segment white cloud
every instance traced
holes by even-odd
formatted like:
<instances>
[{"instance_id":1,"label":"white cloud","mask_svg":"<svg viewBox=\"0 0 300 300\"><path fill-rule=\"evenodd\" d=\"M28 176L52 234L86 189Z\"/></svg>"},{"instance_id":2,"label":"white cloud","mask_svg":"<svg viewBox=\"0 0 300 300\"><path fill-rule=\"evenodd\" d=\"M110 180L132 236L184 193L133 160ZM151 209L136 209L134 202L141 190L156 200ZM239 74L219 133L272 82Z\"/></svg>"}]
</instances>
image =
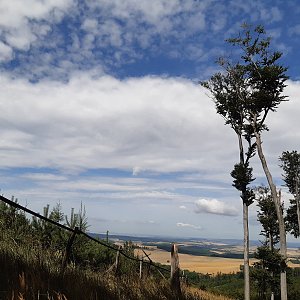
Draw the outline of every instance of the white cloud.
<instances>
[{"instance_id":1,"label":"white cloud","mask_svg":"<svg viewBox=\"0 0 300 300\"><path fill-rule=\"evenodd\" d=\"M230 216L234 216L238 215L238 211L237 211L236 207L234 207L218 200L214 199L200 199L195 202L196 206L195 211L197 213L206 213L220 215Z\"/></svg>"},{"instance_id":2,"label":"white cloud","mask_svg":"<svg viewBox=\"0 0 300 300\"><path fill-rule=\"evenodd\" d=\"M73 0L65 0L61 1L57 0L40 1L36 0L23 1L17 0L12 0L8 1L0 1L0 29L3 29L4 37L9 46L19 49L25 50L29 48L32 42L34 42L38 37L36 34L43 36L50 30L49 26L42 24L36 26L30 22L42 21L57 22L57 16L65 13L68 8L72 5Z\"/></svg>"},{"instance_id":3,"label":"white cloud","mask_svg":"<svg viewBox=\"0 0 300 300\"><path fill-rule=\"evenodd\" d=\"M92 19L88 18L84 20L81 27L83 28L81 29L87 30L85 31L96 33L96 32L98 28L98 21L96 19Z\"/></svg>"},{"instance_id":4,"label":"white cloud","mask_svg":"<svg viewBox=\"0 0 300 300\"><path fill-rule=\"evenodd\" d=\"M11 47L4 43L0 41L0 62L2 61L6 61L11 59L13 56L13 52Z\"/></svg>"},{"instance_id":5,"label":"white cloud","mask_svg":"<svg viewBox=\"0 0 300 300\"><path fill-rule=\"evenodd\" d=\"M239 194L231 187L230 169L238 159L236 137L232 131L215 112L214 105L200 86L188 79L150 76L120 80L104 74L110 72L123 78L128 72L147 73L151 64L151 72L182 72L187 76L196 76L204 79L216 71L216 66L207 66L207 61L212 62L224 51L223 37L234 36L240 28L239 20L248 19L257 24L263 17L270 22L278 22L286 10L281 11L274 5L268 10L269 4L259 1L246 2L241 0L229 1L225 4L218 1L170 0L123 0L97 0L93 1L51 0L42 1L36 0L20 1L0 1L0 61L4 62L0 80L0 107L2 115L0 122L0 163L2 184L10 182L16 192L17 186L25 187L24 195L41 202L50 199L67 199L71 203L85 198L95 202L130 203L135 210L139 201L156 207L144 220L154 220L163 205L166 212L173 211L170 227L188 211L199 195L229 202ZM278 112L270 114L267 121L271 131L263 133L264 147L267 159L276 180L281 176L277 158L283 150L297 149L300 133L296 129L299 124L300 106L296 103L300 90L299 82L289 81L287 91L292 101L280 105ZM107 178L100 176L80 176L90 170L104 168L126 171L123 175ZM287 25L282 23L279 29L273 26L269 32L275 37L277 49L289 49L283 44ZM7 171L24 167L50 169L49 173L3 175ZM198 210L224 214L231 214L219 203L210 203L199 203ZM155 70L160 60L168 57L176 60L176 66L169 69L170 63L167 59ZM255 157L254 166L255 177L262 175L259 161ZM197 224L198 215L189 213L189 223ZM211 214L200 217L213 223ZM7 60L16 59L6 71ZM297 34L299 28L290 26L292 33ZM144 180L148 176L152 179L158 175L158 181ZM141 66L147 58L147 66L140 71ZM179 223L182 228L195 225ZM131 180L120 178L126 173ZM127 64L128 68L115 68ZM25 78L32 80L37 83L30 83ZM128 65L138 60L137 65ZM81 73L73 70L88 70Z\"/></svg>"},{"instance_id":6,"label":"white cloud","mask_svg":"<svg viewBox=\"0 0 300 300\"><path fill-rule=\"evenodd\" d=\"M1 136L0 147L10 148L0 160L1 167L28 166L36 167L40 166L65 169L109 168L132 169L137 166L141 169L163 172L206 168L210 165L222 169L215 163L219 158L225 163L230 157L231 149L230 142L231 138L230 131L222 125L223 121L215 114L213 104L200 87L187 80L149 77L121 81L106 76L96 79L84 75L73 78L69 83L42 82L34 85L23 80L15 80L2 77L1 84L0 108L3 114L0 131ZM225 143L229 152L224 153L220 148Z\"/></svg>"},{"instance_id":7,"label":"white cloud","mask_svg":"<svg viewBox=\"0 0 300 300\"><path fill-rule=\"evenodd\" d=\"M253 4L238 3L231 1L225 5L215 1L176 0L172 1L162 0L149 1L145 0L138 1L132 0L116 1L101 0L95 1L52 0L44 1L33 0L25 1L12 0L0 2L0 29L2 33L1 39L13 51L1 57L1 45L0 49L0 59L7 60L17 57L21 62L22 69L16 68L19 75L35 80L42 77L51 76L56 79L64 79L69 78L69 72L80 69L89 69L96 66L101 66L108 70L112 68L137 61L147 56L147 60L157 56L173 58L177 57L181 60L188 60L197 63L210 59L214 60L221 55L218 45L223 43L224 36L222 30L228 27L237 29L233 24L228 24L229 20L235 20L236 16L240 16L241 12L248 14L256 10L259 19L266 18L270 21L278 21L282 15L276 6L269 10L264 4L257 2ZM58 24L65 17L68 25L65 30L60 29L66 24ZM30 49L29 57L25 52ZM18 55L14 56L14 50Z\"/></svg>"},{"instance_id":8,"label":"white cloud","mask_svg":"<svg viewBox=\"0 0 300 300\"><path fill-rule=\"evenodd\" d=\"M48 167L63 170L83 170L91 168L113 168L131 170L135 173L140 170L164 172L181 171L205 171L207 178L217 178L222 181L227 177L237 158L237 147L234 133L215 112L214 105L200 86L181 78L161 78L155 77L133 78L121 81L107 76L96 78L87 74L83 75L77 74L67 83L61 83L46 81L34 84L2 76L0 80L0 108L2 112L0 123L0 147L3 152L0 159L0 167ZM300 83L289 81L287 91L292 101L281 104L277 113L271 113L267 121L271 130L263 134L264 146L269 164L274 168L275 175L280 176L278 165L278 157L282 151L298 148L297 141L300 137L300 133L294 130L299 123L300 106L295 104L300 88ZM254 172L260 172L260 166L258 162Z\"/></svg>"},{"instance_id":9,"label":"white cloud","mask_svg":"<svg viewBox=\"0 0 300 300\"><path fill-rule=\"evenodd\" d=\"M67 181L67 177L65 176L58 175L46 173L26 173L19 176L22 178L24 178L35 181L39 181L43 182L46 181L48 185L49 180L50 181Z\"/></svg>"},{"instance_id":10,"label":"white cloud","mask_svg":"<svg viewBox=\"0 0 300 300\"><path fill-rule=\"evenodd\" d=\"M25 26L14 30L10 30L6 35L6 41L11 47L24 50L28 50L30 46L31 43L35 41L37 37L34 34L26 25Z\"/></svg>"},{"instance_id":11,"label":"white cloud","mask_svg":"<svg viewBox=\"0 0 300 300\"><path fill-rule=\"evenodd\" d=\"M198 226L191 224L178 222L176 225L177 227L192 228L197 230L201 230L203 228L200 226Z\"/></svg>"},{"instance_id":12,"label":"white cloud","mask_svg":"<svg viewBox=\"0 0 300 300\"><path fill-rule=\"evenodd\" d=\"M142 169L139 167L134 167L132 171L132 175L135 176L139 175L141 173Z\"/></svg>"},{"instance_id":13,"label":"white cloud","mask_svg":"<svg viewBox=\"0 0 300 300\"><path fill-rule=\"evenodd\" d=\"M120 1L116 0L99 0L88 3L92 8L99 7L108 10L115 16L124 19L130 19L133 15L140 14L141 17L154 24L160 21L163 17L174 14L178 12L182 11L183 7L182 8L179 0L172 1L164 0L155 0L151 1L143 0L139 1L131 0Z\"/></svg>"}]
</instances>

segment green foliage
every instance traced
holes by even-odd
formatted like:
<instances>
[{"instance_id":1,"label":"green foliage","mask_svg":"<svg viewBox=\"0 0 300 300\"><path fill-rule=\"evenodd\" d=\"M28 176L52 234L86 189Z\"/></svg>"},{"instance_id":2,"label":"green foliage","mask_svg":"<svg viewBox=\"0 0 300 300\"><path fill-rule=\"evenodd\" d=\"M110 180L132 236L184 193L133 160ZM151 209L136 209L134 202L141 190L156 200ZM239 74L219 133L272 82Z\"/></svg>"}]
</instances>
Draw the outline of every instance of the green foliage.
<instances>
[{"instance_id":1,"label":"green foliage","mask_svg":"<svg viewBox=\"0 0 300 300\"><path fill-rule=\"evenodd\" d=\"M66 214L65 219L66 222L65 225L72 229L75 229L75 227L78 227L78 229L84 232L86 232L89 226L88 227L88 223L86 215L85 206L84 208L81 202L81 206L79 211L77 212L79 213L74 213L74 208L71 209L71 213L69 218Z\"/></svg>"},{"instance_id":2,"label":"green foliage","mask_svg":"<svg viewBox=\"0 0 300 300\"><path fill-rule=\"evenodd\" d=\"M262 226L261 234L266 238L262 246L258 247L255 253L255 257L258 261L254 263L253 267L251 270L251 276L255 284L258 291L259 299L269 299L272 292L277 296L280 292L280 273L287 270L286 262L279 253L279 249L275 249L275 245L279 242L279 228L275 206L272 197L268 188L264 187L257 187L257 199L259 210L257 215L258 219Z\"/></svg>"},{"instance_id":3,"label":"green foliage","mask_svg":"<svg viewBox=\"0 0 300 300\"><path fill-rule=\"evenodd\" d=\"M227 274L218 273L214 275L210 274L204 274L193 272L185 271L185 275L187 275L189 284L196 286L204 290L217 294L226 295L235 299L243 300L244 296L243 289L244 285L243 278L243 272ZM270 278L270 273L257 265L255 268L251 267L250 270L252 280L251 297L252 300L257 300L270 299L271 288L270 284L279 279L277 276L275 279ZM300 299L300 268L296 269L287 269L288 273L289 283L288 288L289 300L296 300ZM280 296L275 293L275 299L279 300ZM265 284L266 290L265 294L262 291L264 287L263 284ZM276 261L276 269L278 265ZM274 292L277 293L277 288Z\"/></svg>"},{"instance_id":4,"label":"green foliage","mask_svg":"<svg viewBox=\"0 0 300 300\"><path fill-rule=\"evenodd\" d=\"M288 69L282 66L277 63L282 55L280 52L270 50L270 38L265 36L266 34L262 26L257 26L253 31L250 25L244 24L242 33L236 38L228 39L228 43L238 47L242 50L242 54L238 63L233 63L222 57L218 62L221 67L225 69L224 73L217 73L208 81L201 84L209 89L215 101L217 112L224 117L226 124L230 124L237 133L250 133L248 125L254 126L257 132L267 129L265 122L266 117L269 111L274 111L282 101L286 100L286 96L281 95L285 86L285 81L289 78L285 73Z\"/></svg>"},{"instance_id":5,"label":"green foliage","mask_svg":"<svg viewBox=\"0 0 300 300\"><path fill-rule=\"evenodd\" d=\"M234 180L233 184L241 193L241 197L244 204L250 205L253 201L253 191L248 186L252 180L252 170L248 164L250 159L255 153L257 147L258 153L272 190L272 194L274 201L277 199L275 188L264 157L261 145L261 133L268 128L265 122L269 112L276 110L281 102L287 100L286 96L282 95L283 91L286 86L285 83L288 78L286 74L287 68L279 64L278 61L283 54L270 48L270 37L266 36L264 27L260 25L254 28L243 23L242 30L238 36L227 40L228 43L239 48L237 63L232 59L222 58L218 60L219 65L223 68L223 72L216 73L207 81L201 84L210 91L216 107L217 113L221 115L225 120L225 124L229 124L233 128L237 135L239 141L240 159L239 163L235 165L231 174ZM248 143L248 150L244 154L244 142ZM281 225L281 235L285 234L284 229ZM278 206L278 218L280 218L280 209ZM254 137L257 143L251 142ZM245 250L248 251L244 243ZM245 286L245 291L249 290Z\"/></svg>"},{"instance_id":6,"label":"green foliage","mask_svg":"<svg viewBox=\"0 0 300 300\"><path fill-rule=\"evenodd\" d=\"M161 276L152 269L150 277L141 281L137 279L138 269L138 264L121 256L121 269L118 277L114 277L112 273L104 273L115 261L116 252L97 244L81 235L77 235L74 244L71 262L63 273L61 269L61 265L65 248L70 234L61 229L50 227L45 223L28 219L24 213L5 204L0 201L0 290L8 290L8 298L12 299L12 293L16 294L21 293L25 299L37 299L38 291L44 294L48 293L52 299L60 299L64 295L69 299L140 299L146 300L151 299L179 299L171 290L168 281L161 278ZM233 297L235 299L243 299L243 274L218 274L214 276L185 271L190 283L216 294L221 294ZM292 271L289 289L289 300L299 299L300 281L299 272ZM59 204L52 209L48 205L44 209L44 215L64 225L65 217ZM194 300L202 298L184 288L182 300ZM123 251L130 256L134 256L134 246L132 242L128 242L123 245ZM39 233L42 229L46 230L50 239L46 245L42 241L45 237ZM257 291L253 290L252 296L253 300ZM274 265L278 266L276 259ZM71 220L71 215L66 219ZM167 244L169 250L171 244ZM210 299L215 299L212 295Z\"/></svg>"},{"instance_id":7,"label":"green foliage","mask_svg":"<svg viewBox=\"0 0 300 300\"><path fill-rule=\"evenodd\" d=\"M255 256L258 260L258 261L254 263L253 268L251 268L251 277L258 291L259 299L269 299L272 292L273 292L275 296L279 297L280 293L280 273L283 271L287 271L287 266L285 261L280 254L278 249L272 249L267 245L265 244L260 247L258 247ZM289 300L291 295L289 293Z\"/></svg>"},{"instance_id":8,"label":"green foliage","mask_svg":"<svg viewBox=\"0 0 300 300\"><path fill-rule=\"evenodd\" d=\"M259 261L254 263L254 269L259 269L259 273L263 270L265 270L267 274L268 272L268 277L271 277L271 274L279 275L281 271L286 269L287 267L286 263L285 262L282 258L279 252L279 249L272 249L267 245L265 244L259 247L258 247L256 252L255 253L255 258L259 260Z\"/></svg>"},{"instance_id":9,"label":"green foliage","mask_svg":"<svg viewBox=\"0 0 300 300\"><path fill-rule=\"evenodd\" d=\"M116 252L103 246L98 244L83 236L77 235L74 243L72 249L71 259L72 263L83 269L86 269L96 271L103 271L113 264L115 258Z\"/></svg>"},{"instance_id":10,"label":"green foliage","mask_svg":"<svg viewBox=\"0 0 300 300\"><path fill-rule=\"evenodd\" d=\"M240 163L235 165L233 171L231 172L231 176L234 178L233 185L235 188L241 191L245 188L244 187L249 185L254 179L252 176L252 170L254 170L247 165L249 164L244 164Z\"/></svg>"},{"instance_id":11,"label":"green foliage","mask_svg":"<svg viewBox=\"0 0 300 300\"><path fill-rule=\"evenodd\" d=\"M65 299L79 300L92 299L104 299L115 300L132 299L143 300L178 299L177 295L171 290L168 280L151 276L141 281L138 276L138 270L136 262L121 257L121 271L116 278L112 272L107 272L108 268L114 261L116 253L87 239L81 235L77 236L78 245L73 250L71 263L62 271L63 252L58 250L56 243L60 238L57 231L50 232L51 226L34 218L31 222L22 212L0 202L0 291L7 291L6 295L0 294L7 299L43 299L46 294L48 299L60 300ZM58 205L51 211L48 205L44 210L44 215L52 219L60 222L64 220L60 205ZM193 291L183 288L181 300L200 300L201 298ZM123 247L124 253L129 256L134 256L134 246L132 242L126 242ZM65 248L69 234L60 229L64 234ZM42 228L47 231L47 236L41 233ZM49 237L49 241L45 244L45 236ZM20 228L25 231L20 233Z\"/></svg>"},{"instance_id":12,"label":"green foliage","mask_svg":"<svg viewBox=\"0 0 300 300\"><path fill-rule=\"evenodd\" d=\"M6 242L11 240L20 245L30 245L31 249L36 248L40 251L53 253L62 259L66 248L67 243L70 237L70 233L44 220L34 217L30 220L23 212L1 201L0 204L0 229L2 233L2 239ZM95 270L104 269L114 262L115 252L95 243L82 235L76 235L74 242L71 249L71 262L83 268ZM69 217L64 215L61 205L58 204L51 210L49 205L46 205L43 210L43 216L63 225L81 228L84 232L88 227L87 219L85 214L85 210L82 205L78 213L75 213L73 208Z\"/></svg>"},{"instance_id":13,"label":"green foliage","mask_svg":"<svg viewBox=\"0 0 300 300\"><path fill-rule=\"evenodd\" d=\"M245 116L243 111L240 106L240 99L246 97L246 87L244 86L243 77L244 69L242 65L238 64L233 68L228 62L223 59L219 59L219 64L224 67L227 72L223 73L217 73L211 77L209 81L203 82L201 84L210 91L214 100L217 112L219 114L225 119L225 123L231 126L237 134L241 134L243 129Z\"/></svg>"},{"instance_id":14,"label":"green foliage","mask_svg":"<svg viewBox=\"0 0 300 300\"><path fill-rule=\"evenodd\" d=\"M291 203L290 207L288 207L287 212L285 219L286 223L286 228L295 238L299 237L299 226L298 221L296 200L294 199L290 199L290 203Z\"/></svg>"},{"instance_id":15,"label":"green foliage","mask_svg":"<svg viewBox=\"0 0 300 300\"><path fill-rule=\"evenodd\" d=\"M116 252L92 241L82 234L77 234L71 248L70 263L62 270L62 263L66 246L70 237L70 233L52 224L37 218L30 219L22 212L0 201L0 290L7 290L7 297L13 299L16 295L20 295L19 299L38 299L38 290L43 294L47 293L51 299L63 299L63 294L69 299L118 299L178 299L171 289L168 280L161 280L161 275L150 266L148 273L150 277L143 281L138 280L139 263L120 255L120 266L118 277L114 277L113 267L116 256ZM51 210L49 204L43 208L43 215L51 220L67 226L78 227L82 230L86 230L88 225L82 205L77 215L72 208L70 216L64 216L61 207L59 203ZM134 244L126 241L122 247L122 251L126 256L134 257ZM200 298L192 293L184 290L182 299L196 300ZM109 241L103 242L112 247L113 246Z\"/></svg>"},{"instance_id":16,"label":"green foliage","mask_svg":"<svg viewBox=\"0 0 300 300\"><path fill-rule=\"evenodd\" d=\"M189 283L198 287L203 290L206 290L215 294L225 295L234 299L244 299L243 287L244 287L243 279L243 275L241 272L235 273L226 274L218 273L214 275L210 274L204 274L193 272L185 271L185 275L187 275L188 281Z\"/></svg>"},{"instance_id":17,"label":"green foliage","mask_svg":"<svg viewBox=\"0 0 300 300\"><path fill-rule=\"evenodd\" d=\"M255 180L255 178L253 178L252 173L253 169L250 167L248 162L245 163L243 162L234 165L234 169L231 173L232 178L233 176L233 185L237 190L241 191L241 196L244 204L245 202L247 206L248 206L252 204L254 200L255 196L253 191L252 189L248 187L251 182Z\"/></svg>"},{"instance_id":18,"label":"green foliage","mask_svg":"<svg viewBox=\"0 0 300 300\"><path fill-rule=\"evenodd\" d=\"M45 221L34 216L31 223L32 228L35 239L41 244L42 248L46 249L53 247L57 250L64 250L67 239L67 233L61 230L61 229L54 225ZM58 223L62 223L64 215L62 211L62 206L58 203L50 212L50 206L48 205L44 207L43 212L43 216L52 220Z\"/></svg>"},{"instance_id":19,"label":"green foliage","mask_svg":"<svg viewBox=\"0 0 300 300\"><path fill-rule=\"evenodd\" d=\"M283 177L283 178L287 187L288 187L291 194L296 195L296 188L298 188L298 194L300 191L300 182L299 184L300 178L300 152L299 154L296 150L290 152L288 151L283 152L281 157L279 158L282 163L281 165L280 165L284 172Z\"/></svg>"},{"instance_id":20,"label":"green foliage","mask_svg":"<svg viewBox=\"0 0 300 300\"><path fill-rule=\"evenodd\" d=\"M274 111L283 100L286 100L286 96L281 95L285 87L285 81L289 78L285 73L288 69L280 65L277 61L283 56L281 52L270 50L270 37L267 37L263 26L258 26L252 30L251 26L245 24L242 26L243 32L236 38L232 38L227 41L234 46L238 46L243 52L241 57L242 61L241 61L243 72L240 72L240 79L244 82L243 91L246 89L247 92L243 92L245 96L241 102L247 119L255 122L256 129L258 132L262 130L267 129L264 123L267 115L269 111ZM238 63L238 69L241 69L240 65Z\"/></svg>"},{"instance_id":21,"label":"green foliage","mask_svg":"<svg viewBox=\"0 0 300 300\"><path fill-rule=\"evenodd\" d=\"M232 45L237 47L242 51L242 55L238 57L238 62L233 62L226 58L219 58L218 63L225 71L217 73L211 77L209 81L200 83L209 90L215 102L217 112L225 119L225 123L230 125L238 135L244 135L247 141L253 136L254 131L258 133L267 129L265 122L267 115L270 111L275 111L280 103L287 100L287 97L282 95L285 85L285 81L289 78L286 74L287 68L280 65L278 61L282 55L282 53L270 50L270 37L267 37L263 26L258 26L253 28L245 23L242 27L242 32L235 38L228 39L227 42Z\"/></svg>"},{"instance_id":22,"label":"green foliage","mask_svg":"<svg viewBox=\"0 0 300 300\"><path fill-rule=\"evenodd\" d=\"M9 239L15 243L20 244L26 239L32 240L32 229L30 225L30 221L26 217L25 213L1 201L0 202L0 231L2 234L2 238ZM12 201L17 202L17 200L12 197Z\"/></svg>"},{"instance_id":23,"label":"green foliage","mask_svg":"<svg viewBox=\"0 0 300 300\"><path fill-rule=\"evenodd\" d=\"M288 151L283 152L281 157L279 158L282 164L280 165L284 172L283 174L283 178L287 187L288 187L289 191L295 198L290 200L291 205L287 210L287 215L285 219L287 224L287 230L295 237L299 237L299 229L297 209L297 201L299 206L300 196L300 153L294 150L290 152Z\"/></svg>"},{"instance_id":24,"label":"green foliage","mask_svg":"<svg viewBox=\"0 0 300 300\"><path fill-rule=\"evenodd\" d=\"M279 241L279 228L276 211L275 205L271 195L269 189L265 187L259 187L256 189L257 193L257 205L260 209L257 214L258 220L261 224L263 229L261 233L265 238L266 243L270 248L274 248L274 247Z\"/></svg>"}]
</instances>

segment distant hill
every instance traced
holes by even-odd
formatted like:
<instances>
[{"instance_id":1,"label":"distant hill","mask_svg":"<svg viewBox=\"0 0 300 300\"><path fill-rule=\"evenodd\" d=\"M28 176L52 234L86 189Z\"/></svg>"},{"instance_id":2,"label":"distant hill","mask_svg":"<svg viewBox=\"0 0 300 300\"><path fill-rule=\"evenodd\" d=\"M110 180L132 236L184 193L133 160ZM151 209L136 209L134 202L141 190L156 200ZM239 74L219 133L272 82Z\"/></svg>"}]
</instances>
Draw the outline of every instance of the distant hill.
<instances>
[{"instance_id":1,"label":"distant hill","mask_svg":"<svg viewBox=\"0 0 300 300\"><path fill-rule=\"evenodd\" d=\"M229 246L243 246L243 239L222 239L192 238L181 238L157 236L141 236L119 235L113 234L109 236L109 240L114 241L128 241L146 243L201 243L205 244L205 243L214 245L221 244ZM102 239L106 239L106 234L102 233L89 233L91 236ZM300 242L287 242L289 248L300 248ZM252 240L250 242L250 246L260 246L262 242L258 241Z\"/></svg>"}]
</instances>

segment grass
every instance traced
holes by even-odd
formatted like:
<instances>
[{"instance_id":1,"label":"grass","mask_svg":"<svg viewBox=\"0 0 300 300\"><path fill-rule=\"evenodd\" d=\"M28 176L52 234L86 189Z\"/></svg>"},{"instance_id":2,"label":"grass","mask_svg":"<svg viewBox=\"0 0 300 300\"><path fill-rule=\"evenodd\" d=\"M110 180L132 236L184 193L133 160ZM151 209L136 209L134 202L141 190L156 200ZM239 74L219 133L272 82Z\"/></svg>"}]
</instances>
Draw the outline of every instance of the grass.
<instances>
[{"instance_id":1,"label":"grass","mask_svg":"<svg viewBox=\"0 0 300 300\"><path fill-rule=\"evenodd\" d=\"M27 245L20 245L16 242L12 240L5 243L0 242L0 290L6 291L6 297L2 299L19 300L43 299L64 300L95 300L99 299L116 300L128 300L132 299L147 300L175 299L190 300L224 300L229 298L214 295L191 287L183 286L181 299L171 291L169 281L153 276L140 280L138 276L126 275L114 276L114 273L94 272L87 269L83 270L73 264L69 265L62 273L61 266L62 254L49 251L41 251L39 247L35 247Z\"/></svg>"}]
</instances>

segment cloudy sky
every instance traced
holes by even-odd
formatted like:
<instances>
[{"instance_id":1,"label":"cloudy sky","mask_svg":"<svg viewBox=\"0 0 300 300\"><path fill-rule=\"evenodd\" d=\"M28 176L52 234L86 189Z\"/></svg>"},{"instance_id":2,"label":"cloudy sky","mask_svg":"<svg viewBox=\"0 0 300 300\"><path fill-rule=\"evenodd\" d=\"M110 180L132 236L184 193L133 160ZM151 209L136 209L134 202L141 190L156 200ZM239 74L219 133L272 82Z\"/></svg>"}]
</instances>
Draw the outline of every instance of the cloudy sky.
<instances>
[{"instance_id":1,"label":"cloudy sky","mask_svg":"<svg viewBox=\"0 0 300 300\"><path fill-rule=\"evenodd\" d=\"M215 112L214 104L198 83L218 71L215 61L218 57L233 52L223 40L237 34L242 23L263 24L272 38L273 49L283 51L282 64L289 66L288 74L290 78L285 93L290 99L268 118L270 130L263 135L266 155L277 184L282 185L278 156L285 150L299 150L300 78L300 7L298 1L198 0L10 0L0 0L0 183L1 193L8 197L13 195L29 208L39 211L48 203L52 206L59 202L66 213L73 207L77 210L82 202L86 209L91 231L123 234L218 238L242 238L241 200L231 184L230 172L238 157L236 136ZM251 239L257 239L260 228L256 221L256 206L250 208ZM259 161L253 159L256 184L265 183ZM284 192L285 200L290 196Z\"/></svg>"}]
</instances>

